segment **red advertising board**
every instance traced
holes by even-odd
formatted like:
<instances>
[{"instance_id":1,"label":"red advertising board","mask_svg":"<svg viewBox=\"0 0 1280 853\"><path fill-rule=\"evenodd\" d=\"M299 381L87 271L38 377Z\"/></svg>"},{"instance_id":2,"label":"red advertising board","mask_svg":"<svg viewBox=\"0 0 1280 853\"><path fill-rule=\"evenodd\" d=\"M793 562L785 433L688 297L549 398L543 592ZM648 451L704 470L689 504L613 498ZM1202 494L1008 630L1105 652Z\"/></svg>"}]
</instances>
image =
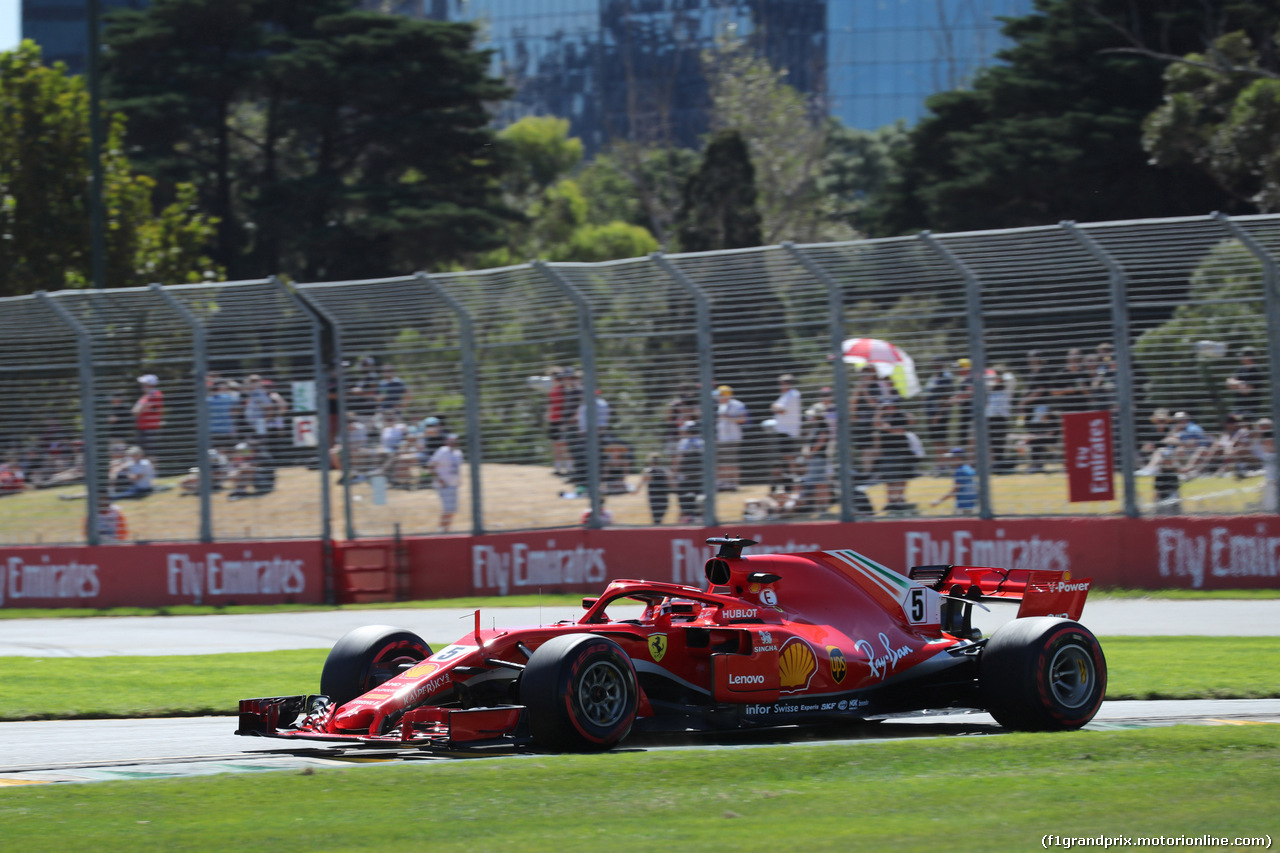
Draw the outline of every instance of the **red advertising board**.
<instances>
[{"instance_id":1,"label":"red advertising board","mask_svg":"<svg viewBox=\"0 0 1280 853\"><path fill-rule=\"evenodd\" d=\"M1105 501L1114 499L1114 481L1111 415L1109 411L1097 411L1066 413L1062 414L1064 454L1064 461L1068 477L1070 502Z\"/></svg>"},{"instance_id":2,"label":"red advertising board","mask_svg":"<svg viewBox=\"0 0 1280 853\"><path fill-rule=\"evenodd\" d=\"M1280 516L1247 516L1224 518L1034 518L987 521L964 519L732 526L716 531L692 528L581 530L577 529L409 540L413 596L502 595L597 591L611 579L638 578L695 584L704 584L703 565L716 549L704 543L705 537L730 533L759 541L745 553L851 548L901 572L914 565L961 564L1071 571L1075 576L1092 577L1095 587L1225 589L1280 587Z\"/></svg>"},{"instance_id":3,"label":"red advertising board","mask_svg":"<svg viewBox=\"0 0 1280 853\"><path fill-rule=\"evenodd\" d=\"M901 572L914 565L954 564L1069 571L1076 577L1091 577L1095 587L1218 589L1280 588L1280 516L1239 517L965 519L907 519L843 524L727 525L721 529L684 528L587 530L578 528L478 536L436 536L403 539L401 545L410 599L598 591L611 579L638 578L703 585L703 565L715 550L704 541L708 536L734 534L759 541L747 554L851 548ZM54 607L165 606L179 603L320 602L323 598L323 549L320 542L274 542L0 549L0 607ZM335 548L378 548L378 539L335 544ZM394 572L400 561L391 553L384 564ZM352 560L351 567L367 573L370 563ZM399 578L387 578L382 587L397 590Z\"/></svg>"},{"instance_id":4,"label":"red advertising board","mask_svg":"<svg viewBox=\"0 0 1280 853\"><path fill-rule=\"evenodd\" d=\"M319 602L324 599L323 550L319 541L264 541L247 543L188 544L182 543L71 547L22 547L0 548L0 607L67 607L162 606L199 603L205 604Z\"/></svg>"}]
</instances>

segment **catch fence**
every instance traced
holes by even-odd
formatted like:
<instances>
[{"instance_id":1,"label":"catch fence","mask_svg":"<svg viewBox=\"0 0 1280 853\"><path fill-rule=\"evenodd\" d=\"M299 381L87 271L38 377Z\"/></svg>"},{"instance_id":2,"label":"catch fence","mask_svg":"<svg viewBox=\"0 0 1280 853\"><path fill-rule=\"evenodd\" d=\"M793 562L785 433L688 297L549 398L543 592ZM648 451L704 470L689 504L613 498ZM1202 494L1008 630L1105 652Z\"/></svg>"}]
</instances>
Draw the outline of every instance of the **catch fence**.
<instances>
[{"instance_id":1,"label":"catch fence","mask_svg":"<svg viewBox=\"0 0 1280 853\"><path fill-rule=\"evenodd\" d=\"M1260 419L1276 417L1271 365L1277 363L1279 216L1205 217L1057 226L651 257L593 264L535 262L502 269L347 282L286 285L276 279L32 295L0 301L0 544L358 537L438 532L444 519L433 455L452 433L464 460L452 531L466 533L573 526L681 524L734 527L771 521L965 515L1234 514L1273 510ZM1071 503L1059 418L1072 411L1106 412L1111 425L1114 498ZM856 338L886 341L911 357L915 369L863 363L845 348ZM783 405L783 374L799 397L799 429ZM152 491L131 496L147 473L139 455L152 463Z\"/></svg>"}]
</instances>

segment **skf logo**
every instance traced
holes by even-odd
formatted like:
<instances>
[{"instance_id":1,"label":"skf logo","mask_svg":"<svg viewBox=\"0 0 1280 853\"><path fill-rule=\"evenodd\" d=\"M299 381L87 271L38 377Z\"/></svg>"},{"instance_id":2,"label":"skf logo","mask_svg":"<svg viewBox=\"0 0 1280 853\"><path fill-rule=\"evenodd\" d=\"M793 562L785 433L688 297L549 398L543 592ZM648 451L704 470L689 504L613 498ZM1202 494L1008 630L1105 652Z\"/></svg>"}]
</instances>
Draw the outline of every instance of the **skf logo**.
<instances>
[{"instance_id":1,"label":"skf logo","mask_svg":"<svg viewBox=\"0 0 1280 853\"><path fill-rule=\"evenodd\" d=\"M830 661L831 675L836 684L842 683L847 673L847 665L845 657L842 651L838 648L834 646L826 646Z\"/></svg>"},{"instance_id":2,"label":"skf logo","mask_svg":"<svg viewBox=\"0 0 1280 853\"><path fill-rule=\"evenodd\" d=\"M664 656L667 649L667 635L663 634L653 634L648 639L648 647L652 657L655 662L660 662Z\"/></svg>"}]
</instances>

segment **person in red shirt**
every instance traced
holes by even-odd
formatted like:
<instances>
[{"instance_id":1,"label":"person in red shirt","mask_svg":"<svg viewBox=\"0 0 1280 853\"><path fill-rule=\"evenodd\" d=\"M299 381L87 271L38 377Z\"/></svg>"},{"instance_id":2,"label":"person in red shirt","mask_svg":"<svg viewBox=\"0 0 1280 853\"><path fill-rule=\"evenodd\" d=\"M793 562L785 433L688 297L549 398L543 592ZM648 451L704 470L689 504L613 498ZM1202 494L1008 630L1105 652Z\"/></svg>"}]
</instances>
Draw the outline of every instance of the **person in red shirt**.
<instances>
[{"instance_id":1,"label":"person in red shirt","mask_svg":"<svg viewBox=\"0 0 1280 853\"><path fill-rule=\"evenodd\" d=\"M546 414L549 439L552 445L554 470L556 474L569 474L572 464L565 430L565 392L566 372L557 367L550 371L552 384L548 394L548 402Z\"/></svg>"},{"instance_id":2,"label":"person in red shirt","mask_svg":"<svg viewBox=\"0 0 1280 853\"><path fill-rule=\"evenodd\" d=\"M142 394L132 407L137 435L137 444L148 458L154 458L157 443L163 423L164 398L162 393L158 388L158 378L151 373L137 378Z\"/></svg>"}]
</instances>

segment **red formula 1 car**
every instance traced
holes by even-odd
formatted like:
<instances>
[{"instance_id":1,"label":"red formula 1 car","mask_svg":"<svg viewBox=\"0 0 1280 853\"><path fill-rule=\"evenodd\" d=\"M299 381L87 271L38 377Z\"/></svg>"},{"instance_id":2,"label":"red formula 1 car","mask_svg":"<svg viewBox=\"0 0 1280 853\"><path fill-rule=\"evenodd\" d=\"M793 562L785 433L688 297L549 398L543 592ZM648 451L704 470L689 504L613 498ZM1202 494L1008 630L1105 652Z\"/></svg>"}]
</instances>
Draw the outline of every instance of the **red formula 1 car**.
<instances>
[{"instance_id":1,"label":"red formula 1 car","mask_svg":"<svg viewBox=\"0 0 1280 853\"><path fill-rule=\"evenodd\" d=\"M337 642L324 665L319 695L241 700L237 734L356 744L456 749L530 745L545 750L607 750L635 731L717 730L871 718L935 709L986 709L1006 728L1035 730L1079 728L1091 720L1105 696L1106 664L1099 642L1078 620L1091 583L1063 572L960 566L915 566L906 578L851 550L742 557L751 540L718 537L719 553L705 564L709 589L640 580L614 580L599 598L585 598L582 618L531 629L481 630L478 612L474 632L435 653L414 633L377 625L356 629ZM971 625L972 608L993 600L1020 601L1019 616L984 639ZM612 619L608 609L623 602L644 604L640 619Z\"/></svg>"}]
</instances>

